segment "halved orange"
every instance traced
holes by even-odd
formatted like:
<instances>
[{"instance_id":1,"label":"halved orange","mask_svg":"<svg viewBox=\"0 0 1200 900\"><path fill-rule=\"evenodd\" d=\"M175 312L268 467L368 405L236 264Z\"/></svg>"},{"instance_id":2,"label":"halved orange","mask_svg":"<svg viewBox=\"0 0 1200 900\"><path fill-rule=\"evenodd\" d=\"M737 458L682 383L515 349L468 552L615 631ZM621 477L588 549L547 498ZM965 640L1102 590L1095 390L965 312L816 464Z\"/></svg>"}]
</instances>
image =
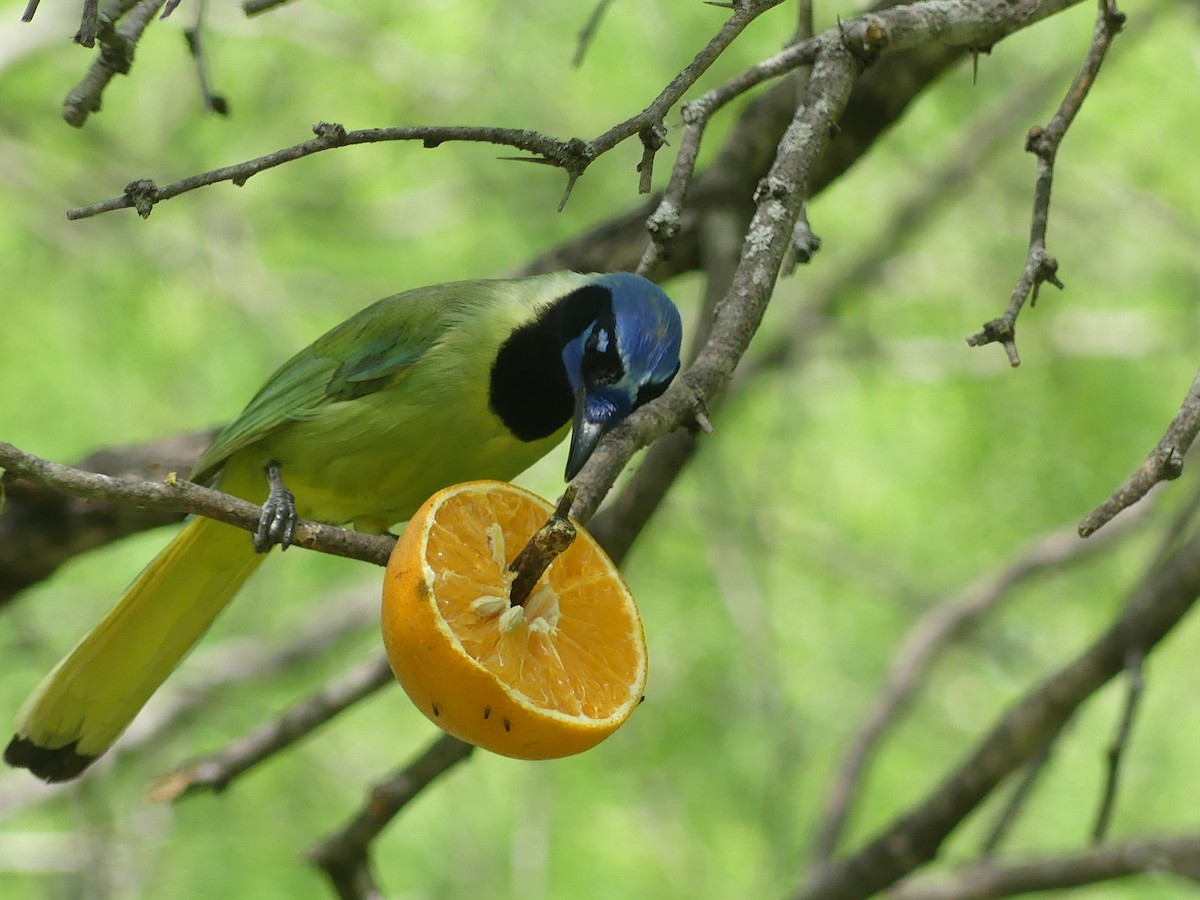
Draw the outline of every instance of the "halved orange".
<instances>
[{"instance_id":1,"label":"halved orange","mask_svg":"<svg viewBox=\"0 0 1200 900\"><path fill-rule=\"evenodd\" d=\"M445 488L427 500L410 521L393 550L385 576L381 621L383 638L393 672L413 702L429 719L454 736L502 755L526 759L548 759L578 753L598 743L618 728L642 700L647 667L644 633L634 600L615 565L578 522L576 540L548 566L523 605L511 605L508 594L513 575L507 567L554 510L545 499L503 481L474 481Z\"/></svg>"}]
</instances>

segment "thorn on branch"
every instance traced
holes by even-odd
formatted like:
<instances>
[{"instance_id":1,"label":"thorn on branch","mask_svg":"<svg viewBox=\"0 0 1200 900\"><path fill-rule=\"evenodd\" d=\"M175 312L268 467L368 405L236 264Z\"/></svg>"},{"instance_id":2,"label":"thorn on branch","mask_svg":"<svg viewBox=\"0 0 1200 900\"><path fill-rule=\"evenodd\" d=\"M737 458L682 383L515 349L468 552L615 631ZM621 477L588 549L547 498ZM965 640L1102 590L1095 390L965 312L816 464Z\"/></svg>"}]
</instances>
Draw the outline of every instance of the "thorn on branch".
<instances>
[{"instance_id":1,"label":"thorn on branch","mask_svg":"<svg viewBox=\"0 0 1200 900\"><path fill-rule=\"evenodd\" d=\"M706 406L702 398L696 397L694 402L694 406L691 423L688 428L689 432L694 435L698 433L702 433L706 435L711 435L715 433L715 429L709 418Z\"/></svg>"},{"instance_id":2,"label":"thorn on branch","mask_svg":"<svg viewBox=\"0 0 1200 900\"><path fill-rule=\"evenodd\" d=\"M992 45L968 48L972 58L972 86L976 85L978 80L979 58L982 55L990 55L992 50Z\"/></svg>"},{"instance_id":3,"label":"thorn on branch","mask_svg":"<svg viewBox=\"0 0 1200 900\"><path fill-rule=\"evenodd\" d=\"M558 212L562 212L568 201L575 185L586 169L595 158L595 154L590 144L578 138L572 138L563 145L558 154L558 159L551 162L567 171L568 178L563 195L558 206Z\"/></svg>"}]
</instances>

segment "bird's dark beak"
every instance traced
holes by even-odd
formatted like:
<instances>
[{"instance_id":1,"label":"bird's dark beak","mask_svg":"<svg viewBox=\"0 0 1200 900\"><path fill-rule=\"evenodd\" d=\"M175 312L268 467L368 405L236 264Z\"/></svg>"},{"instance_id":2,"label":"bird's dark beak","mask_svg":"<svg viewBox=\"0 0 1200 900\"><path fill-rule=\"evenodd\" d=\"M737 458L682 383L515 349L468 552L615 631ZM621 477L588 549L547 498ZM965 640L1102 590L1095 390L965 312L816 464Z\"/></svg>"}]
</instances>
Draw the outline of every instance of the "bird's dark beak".
<instances>
[{"instance_id":1,"label":"bird's dark beak","mask_svg":"<svg viewBox=\"0 0 1200 900\"><path fill-rule=\"evenodd\" d=\"M585 390L581 389L576 392L574 416L568 458L566 466L565 478L568 482L575 477L590 457L601 439L614 423L612 415L597 414L597 410L589 407Z\"/></svg>"}]
</instances>

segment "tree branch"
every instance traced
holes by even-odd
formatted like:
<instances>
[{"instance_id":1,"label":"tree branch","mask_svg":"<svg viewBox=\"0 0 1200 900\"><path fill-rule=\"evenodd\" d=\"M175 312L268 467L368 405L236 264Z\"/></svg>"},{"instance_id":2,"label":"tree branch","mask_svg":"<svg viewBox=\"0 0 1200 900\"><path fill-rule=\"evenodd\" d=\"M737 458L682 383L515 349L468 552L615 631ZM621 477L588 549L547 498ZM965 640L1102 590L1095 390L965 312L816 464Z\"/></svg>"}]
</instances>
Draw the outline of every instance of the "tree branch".
<instances>
[{"instance_id":1,"label":"tree branch","mask_svg":"<svg viewBox=\"0 0 1200 900\"><path fill-rule=\"evenodd\" d=\"M1161 481L1176 479L1182 473L1185 456L1200 432L1200 371L1198 371L1188 393L1175 417L1150 455L1108 499L1082 520L1078 528L1081 537L1088 537L1114 518L1118 513L1136 503Z\"/></svg>"},{"instance_id":2,"label":"tree branch","mask_svg":"<svg viewBox=\"0 0 1200 900\"><path fill-rule=\"evenodd\" d=\"M371 873L368 853L371 843L386 826L405 806L438 777L470 756L475 747L447 734L434 741L422 755L375 786L370 792L368 800L344 826L310 848L306 854L309 860L325 872L338 895L345 900L382 896Z\"/></svg>"},{"instance_id":3,"label":"tree branch","mask_svg":"<svg viewBox=\"0 0 1200 900\"><path fill-rule=\"evenodd\" d=\"M0 480L3 501L0 505L0 607L25 588L50 576L60 565L78 555L131 534L179 520L181 512L92 499L85 500L35 481L18 479L10 475ZM74 468L123 479L162 481L171 472L190 471L202 451L212 439L212 430L172 436L159 441L102 450L79 461Z\"/></svg>"},{"instance_id":4,"label":"tree branch","mask_svg":"<svg viewBox=\"0 0 1200 900\"><path fill-rule=\"evenodd\" d=\"M894 655L882 691L852 738L827 792L813 849L813 860L822 867L832 859L856 802L863 778L883 739L921 689L937 658L981 619L1027 581L1093 557L1087 542L1081 541L1072 529L1062 529L1041 537L1000 570L983 576L933 606L909 629ZM1112 537L1122 539L1135 532L1131 527ZM1129 521L1130 526L1144 523L1144 516Z\"/></svg>"},{"instance_id":5,"label":"tree branch","mask_svg":"<svg viewBox=\"0 0 1200 900\"><path fill-rule=\"evenodd\" d=\"M873 895L934 857L945 838L1004 778L1034 757L1073 715L1080 705L1122 670L1131 652L1147 655L1179 622L1192 607L1200 590L1200 529L1196 530L1160 564L1150 567L1119 617L1081 655L1025 693L931 793L887 826L865 846L846 859L835 861L813 882L794 896L808 900L855 900Z\"/></svg>"},{"instance_id":6,"label":"tree branch","mask_svg":"<svg viewBox=\"0 0 1200 900\"><path fill-rule=\"evenodd\" d=\"M1126 699L1117 731L1106 752L1107 773L1099 810L1092 835L1093 844L1098 844L1106 839L1114 809L1122 761L1131 736L1136 713L1144 688L1143 665L1144 660L1141 652L1136 649L1130 652L1124 672L1127 683Z\"/></svg>"},{"instance_id":7,"label":"tree branch","mask_svg":"<svg viewBox=\"0 0 1200 900\"><path fill-rule=\"evenodd\" d=\"M1061 142L1093 84L1114 37L1121 31L1126 17L1117 9L1115 0L1099 0L1097 17L1092 40L1082 68L1072 84L1054 116L1046 127L1034 126L1028 133L1024 149L1035 154L1038 159L1030 240L1026 261L1012 293L1005 315L984 324L980 332L967 339L968 345L977 346L999 341L1004 347L1011 365L1016 367L1020 362L1015 340L1016 320L1026 300L1035 306L1040 286L1047 282L1062 290L1063 285L1057 276L1058 261L1046 251L1046 236L1055 159Z\"/></svg>"},{"instance_id":8,"label":"tree branch","mask_svg":"<svg viewBox=\"0 0 1200 900\"><path fill-rule=\"evenodd\" d=\"M381 688L395 683L387 657L381 654L343 674L273 719L259 726L220 751L189 760L157 779L150 792L153 799L166 802L176 800L202 790L224 791L234 779L262 761L287 748L348 708Z\"/></svg>"},{"instance_id":9,"label":"tree branch","mask_svg":"<svg viewBox=\"0 0 1200 900\"><path fill-rule=\"evenodd\" d=\"M261 507L239 498L176 478L171 472L164 482L125 480L77 470L34 456L0 440L0 467L10 476L28 479L77 496L133 505L171 512L203 515L251 532L257 530ZM333 526L302 520L297 525L292 543L306 548L386 566L394 539L386 536L370 535Z\"/></svg>"},{"instance_id":10,"label":"tree branch","mask_svg":"<svg viewBox=\"0 0 1200 900\"><path fill-rule=\"evenodd\" d=\"M428 149L452 141L483 142L531 152L533 157L509 158L553 166L567 172L568 180L559 209L563 208L577 179L599 157L632 136L660 131L665 115L751 21L783 0L743 0L713 39L676 78L671 81L648 107L588 142L576 138L564 141L527 130L462 126L422 126L364 129L348 132L341 124L319 123L313 128L316 138L239 164L196 175L161 188L148 178L130 182L122 196L67 211L67 219L80 219L119 209L133 208L145 219L157 203L201 187L226 181L242 186L252 176L281 164L329 149L367 143L420 140Z\"/></svg>"},{"instance_id":11,"label":"tree branch","mask_svg":"<svg viewBox=\"0 0 1200 900\"><path fill-rule=\"evenodd\" d=\"M574 514L586 521L635 451L661 435L684 424L725 386L753 337L766 308L799 212L808 198L810 178L847 103L859 70L859 61L847 47L865 47L880 53L931 41L976 46L993 43L1008 34L1071 4L1074 0L1056 0L1023 10L992 0L966 3L955 0L933 0L865 15L812 40L817 41L807 98L780 142L775 161L756 194L756 207L743 247L740 264L726 300L719 305L705 350L659 399L636 411L604 441L575 481L580 486Z\"/></svg>"},{"instance_id":12,"label":"tree branch","mask_svg":"<svg viewBox=\"0 0 1200 900\"><path fill-rule=\"evenodd\" d=\"M110 9L106 8L94 21L86 13L76 40L83 45L91 47L98 38L101 50L83 79L69 92L64 100L62 116L73 127L82 127L91 113L99 111L103 92L116 74L128 74L132 66L137 43L166 0L141 0L136 3L125 0Z\"/></svg>"}]
</instances>

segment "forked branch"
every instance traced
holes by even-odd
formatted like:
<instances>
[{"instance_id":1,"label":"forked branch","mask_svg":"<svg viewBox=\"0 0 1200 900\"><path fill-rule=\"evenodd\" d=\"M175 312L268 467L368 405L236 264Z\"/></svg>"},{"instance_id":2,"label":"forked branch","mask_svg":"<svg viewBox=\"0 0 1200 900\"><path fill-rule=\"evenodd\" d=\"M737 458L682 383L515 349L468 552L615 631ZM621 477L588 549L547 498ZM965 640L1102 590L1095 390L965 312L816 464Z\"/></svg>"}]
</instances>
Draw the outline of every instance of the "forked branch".
<instances>
[{"instance_id":1,"label":"forked branch","mask_svg":"<svg viewBox=\"0 0 1200 900\"><path fill-rule=\"evenodd\" d=\"M1062 290L1063 286L1057 275L1058 261L1045 249L1051 193L1056 155L1068 128L1080 110L1114 38L1124 26L1126 16L1117 9L1115 0L1099 0L1093 37L1083 64L1054 116L1045 127L1035 126L1028 132L1024 149L1038 157L1030 240L1026 260L1003 316L985 323L981 331L966 340L973 347L999 341L1004 347L1011 365L1015 367L1020 363L1015 334L1016 321L1026 301L1035 306L1041 285L1047 282Z\"/></svg>"},{"instance_id":2,"label":"forked branch","mask_svg":"<svg viewBox=\"0 0 1200 900\"><path fill-rule=\"evenodd\" d=\"M240 186L255 174L305 156L331 149L365 143L420 140L428 148L455 141L482 142L526 151L532 156L511 158L560 168L567 173L567 183L559 208L564 207L577 180L597 158L633 136L641 136L646 152L638 169L645 174L641 186L648 190L647 177L652 168L653 155L662 145L663 118L743 30L756 18L783 0L745 0L734 5L730 18L684 70L670 82L646 108L588 142L577 138L561 140L528 130L462 126L441 127L427 126L380 128L348 131L339 124L320 123L313 128L316 138L245 162L186 178L161 188L148 178L132 181L121 196L68 211L68 219L84 218L119 209L134 208L143 218L148 217L155 204L200 187L227 181ZM98 108L99 90L88 112ZM163 0L142 0L159 4Z\"/></svg>"},{"instance_id":3,"label":"forked branch","mask_svg":"<svg viewBox=\"0 0 1200 900\"><path fill-rule=\"evenodd\" d=\"M1121 614L1084 652L1022 696L934 789L893 821L857 852L831 863L816 879L795 895L800 900L853 900L873 895L935 857L943 841L1005 778L1035 757L1087 699L1123 670L1131 654L1148 655L1191 609L1200 591L1200 529L1195 530L1160 561L1149 567Z\"/></svg>"}]
</instances>

